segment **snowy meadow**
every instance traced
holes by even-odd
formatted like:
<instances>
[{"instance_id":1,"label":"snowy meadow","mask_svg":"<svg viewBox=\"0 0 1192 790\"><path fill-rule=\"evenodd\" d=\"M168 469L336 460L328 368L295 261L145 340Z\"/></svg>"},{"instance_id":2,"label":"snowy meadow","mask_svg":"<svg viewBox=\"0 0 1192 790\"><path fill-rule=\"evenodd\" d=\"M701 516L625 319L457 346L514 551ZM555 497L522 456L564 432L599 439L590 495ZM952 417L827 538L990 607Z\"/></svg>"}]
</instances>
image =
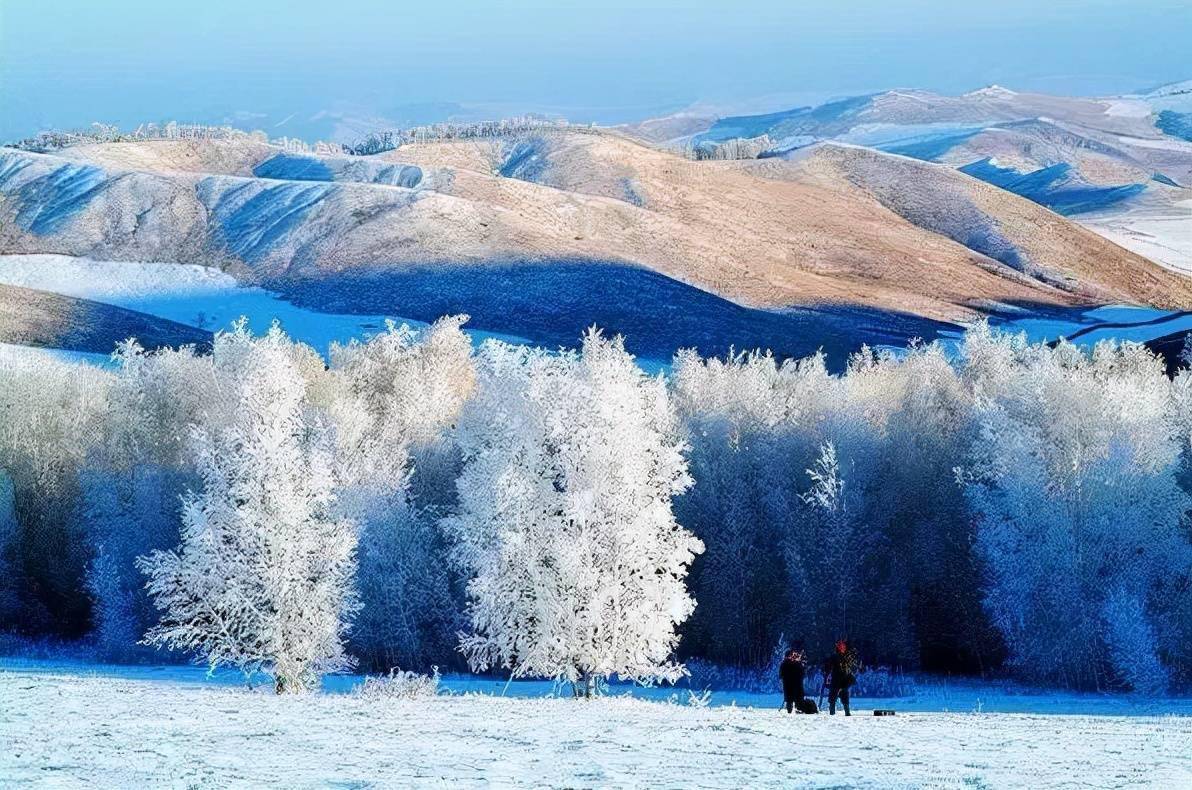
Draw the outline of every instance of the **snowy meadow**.
<instances>
[{"instance_id":1,"label":"snowy meadow","mask_svg":"<svg viewBox=\"0 0 1192 790\"><path fill-rule=\"evenodd\" d=\"M271 695L158 680L126 680L15 671L0 673L0 731L13 733L11 747L0 751L0 774L13 782L58 787L211 786L360 787L940 787L1182 787L1192 772L1192 736L1186 716L1139 716L1069 707L1067 713L989 713L976 708L926 713L900 711L896 717L787 716L771 707L696 707L615 697L577 703L569 699L515 699L478 695L380 701L353 694Z\"/></svg>"},{"instance_id":2,"label":"snowy meadow","mask_svg":"<svg viewBox=\"0 0 1192 790\"><path fill-rule=\"evenodd\" d=\"M1178 699L1192 684L1192 373L1167 378L1162 362L1138 344L1044 345L977 326L953 353L929 344L899 354L862 352L838 375L819 357L781 362L763 353L711 359L680 352L666 376L645 374L619 340L589 331L579 351L550 352L490 339L475 349L458 316L417 331L394 326L366 340L331 345L327 358L275 328L256 335L243 322L216 336L211 354L123 345L104 368L12 346L0 351L0 648L11 657L0 673L0 730L21 734L0 772L23 780L133 784L388 782L506 781L576 786L639 784L1010 784L1045 738L1044 785L1078 773L1115 786L1189 777L1187 711ZM776 655L793 640L805 643L813 666L846 636L865 662L858 690L902 703L894 723L868 718L844 735L839 719L777 716ZM1056 693L1093 692L1152 703L1143 716L1083 713L1079 705L988 714L979 702L931 714L889 685L905 671L1013 679ZM257 692L21 665L55 653L130 666L185 661L243 672ZM491 699L437 685L436 673L482 672L495 689L537 678L596 701ZM372 676L352 695L316 694L325 676L350 670ZM685 689L671 702L620 699L625 682ZM247 731L262 739L256 765L224 762ZM706 710L706 697L745 687L764 696ZM807 748L828 738L848 740L831 758Z\"/></svg>"}]
</instances>

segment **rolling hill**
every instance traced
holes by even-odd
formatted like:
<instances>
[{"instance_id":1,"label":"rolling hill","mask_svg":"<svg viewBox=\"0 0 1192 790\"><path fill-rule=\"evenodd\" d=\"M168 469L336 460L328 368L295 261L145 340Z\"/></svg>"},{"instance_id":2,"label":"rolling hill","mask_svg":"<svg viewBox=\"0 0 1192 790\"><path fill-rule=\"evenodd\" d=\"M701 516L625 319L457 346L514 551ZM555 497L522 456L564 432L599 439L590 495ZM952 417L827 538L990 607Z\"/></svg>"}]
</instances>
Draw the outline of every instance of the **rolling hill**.
<instances>
[{"instance_id":1,"label":"rolling hill","mask_svg":"<svg viewBox=\"0 0 1192 790\"><path fill-rule=\"evenodd\" d=\"M837 361L864 343L903 344L913 337L931 337L1000 304L1058 307L1122 302L1181 308L1192 305L1192 283L1036 204L944 165L853 146L824 144L763 160L698 162L612 131L563 129L491 139L438 141L409 145L371 157L319 156L252 141L142 141L74 146L53 156L6 149L0 155L0 253L57 253L103 260L164 261L214 266L314 309L382 314L428 321L446 312L468 312L474 328L551 344L573 343L582 328L594 322L628 336L630 348L647 358L666 359L677 347L696 346L707 354L765 345L782 355L805 354L823 346Z\"/></svg>"},{"instance_id":2,"label":"rolling hill","mask_svg":"<svg viewBox=\"0 0 1192 790\"><path fill-rule=\"evenodd\" d=\"M1192 92L1184 82L1133 95L1104 98L1061 97L1018 92L995 86L957 96L945 96L924 91L902 90L836 100L817 107L804 107L765 114L710 118L698 129L690 116L654 120L625 128L629 134L660 143L659 132L685 130L688 134L665 141L669 145L701 148L737 138L763 139L767 157L825 140L869 146L890 153L945 164L1078 220L1101 235L1172 268L1192 272L1192 141Z\"/></svg>"}]
</instances>

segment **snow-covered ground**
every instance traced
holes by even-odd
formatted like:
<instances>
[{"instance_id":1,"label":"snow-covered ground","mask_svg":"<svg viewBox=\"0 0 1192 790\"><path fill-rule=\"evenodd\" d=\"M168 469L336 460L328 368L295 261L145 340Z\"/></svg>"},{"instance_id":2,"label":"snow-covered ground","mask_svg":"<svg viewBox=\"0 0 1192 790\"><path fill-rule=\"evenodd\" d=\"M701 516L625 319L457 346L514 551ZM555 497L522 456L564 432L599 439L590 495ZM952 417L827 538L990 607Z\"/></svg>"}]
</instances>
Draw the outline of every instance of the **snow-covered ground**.
<instances>
[{"instance_id":1,"label":"snow-covered ground","mask_svg":"<svg viewBox=\"0 0 1192 790\"><path fill-rule=\"evenodd\" d=\"M996 315L990 318L991 325L1001 331L1014 334L1023 333L1030 343L1052 342L1064 338L1078 346L1089 348L1104 340L1129 341L1141 343L1180 331L1192 330L1192 313L1129 305L1106 305L1090 309L1073 308L1045 313L1009 305L998 305ZM945 332L940 340L949 354L958 353L963 339L963 331Z\"/></svg>"},{"instance_id":2,"label":"snow-covered ground","mask_svg":"<svg viewBox=\"0 0 1192 790\"><path fill-rule=\"evenodd\" d=\"M957 712L912 712L893 700L878 704L900 709L895 717L872 717L873 700L858 701L853 718L788 716L778 711L776 695L763 707L730 706L702 707L618 697L592 701L456 693L422 701L366 700L350 693L281 697L227 685L189 681L170 670L151 680L152 671L92 674L7 662L0 674L0 774L4 784L62 787L211 786L372 786L763 787L767 786L982 787L1188 787L1192 781L1192 722L1185 703L1152 702L1142 715L1131 715L1128 703L1107 714L995 713L984 705ZM1157 714L1166 706L1183 714Z\"/></svg>"},{"instance_id":3,"label":"snow-covered ground","mask_svg":"<svg viewBox=\"0 0 1192 790\"><path fill-rule=\"evenodd\" d=\"M1040 315L1028 312L1021 317L995 322L1002 331L1025 333L1030 342L1049 342L1065 337L1078 345L1089 346L1106 339L1141 342L1182 330L1192 329L1192 316L1182 312L1172 312L1154 308L1124 305L1107 305L1088 310L1072 310L1054 316Z\"/></svg>"},{"instance_id":4,"label":"snow-covered ground","mask_svg":"<svg viewBox=\"0 0 1192 790\"><path fill-rule=\"evenodd\" d=\"M420 321L394 316L325 313L300 307L263 288L246 285L218 269L189 264L102 261L56 254L0 255L0 284L10 284L106 303L210 330L227 329L233 321L243 316L255 332L262 333L277 319L290 336L326 354L332 342L344 343L353 338L362 339L384 330L386 318L418 328L426 326ZM1192 315L1139 306L1109 305L1087 310L1068 310L1049 315L1003 305L1004 315L993 322L1004 331L1025 332L1031 342L1051 341L1080 332L1073 341L1088 347L1103 339L1144 341L1181 330L1192 329ZM475 345L490 337L521 344L532 344L526 339L508 334L467 330ZM60 357L97 364L109 362L108 355L53 350ZM639 359L639 364L651 374L670 368L666 361ZM942 337L947 347L954 348L962 335L945 332ZM1091 330L1097 324L1106 324L1105 329ZM875 345L899 351L901 347Z\"/></svg>"},{"instance_id":5,"label":"snow-covered ground","mask_svg":"<svg viewBox=\"0 0 1192 790\"><path fill-rule=\"evenodd\" d=\"M233 321L244 316L255 333L263 333L277 319L288 334L326 354L331 343L363 338L384 331L386 318L418 328L426 324L398 316L323 313L299 307L263 288L245 285L219 269L196 265L165 262L114 262L52 254L0 255L0 284L16 285L109 304L213 331L227 329ZM516 342L517 338L477 332L469 333L477 343L488 337L504 337Z\"/></svg>"},{"instance_id":6,"label":"snow-covered ground","mask_svg":"<svg viewBox=\"0 0 1192 790\"><path fill-rule=\"evenodd\" d=\"M1093 216L1082 220L1082 224L1123 247L1177 271L1192 275L1192 198L1167 205Z\"/></svg>"},{"instance_id":7,"label":"snow-covered ground","mask_svg":"<svg viewBox=\"0 0 1192 790\"><path fill-rule=\"evenodd\" d=\"M110 304L210 330L224 329L241 316L247 317L254 331L264 332L275 318L292 337L308 343L324 354L332 341L342 342L384 330L384 316L323 314L297 307L262 288L241 285L232 276L214 268L185 264L98 261L61 255L0 255L0 283L27 287Z\"/></svg>"}]
</instances>

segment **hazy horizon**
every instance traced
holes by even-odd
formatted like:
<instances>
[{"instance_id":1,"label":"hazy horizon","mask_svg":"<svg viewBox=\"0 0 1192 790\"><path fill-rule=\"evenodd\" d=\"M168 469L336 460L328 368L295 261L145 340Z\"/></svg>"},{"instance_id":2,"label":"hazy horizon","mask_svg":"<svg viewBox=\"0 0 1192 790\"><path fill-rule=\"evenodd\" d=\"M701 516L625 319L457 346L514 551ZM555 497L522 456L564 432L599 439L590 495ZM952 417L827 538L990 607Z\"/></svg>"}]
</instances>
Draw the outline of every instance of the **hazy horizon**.
<instances>
[{"instance_id":1,"label":"hazy horizon","mask_svg":"<svg viewBox=\"0 0 1192 790\"><path fill-rule=\"evenodd\" d=\"M760 111L903 86L957 94L995 82L1018 90L1084 95L1112 95L1192 78L1186 43L1192 40L1192 4L1181 0L1141 0L1129 5L1108 0L1007 1L960 8L934 0L909 0L896 8L876 0L792 3L761 0L746 14L723 3L632 2L615 0L584 8L527 0L511 0L497 7L475 2L399 8L374 0L353 4L350 15L326 4L205 2L198 6L123 0L100 4L69 1L50 5L13 0L0 5L0 141L52 127L78 127L97 121L125 126L167 119L232 124L280 135L344 137L366 127L540 112L583 122L615 123L673 112L698 104L726 111Z\"/></svg>"}]
</instances>

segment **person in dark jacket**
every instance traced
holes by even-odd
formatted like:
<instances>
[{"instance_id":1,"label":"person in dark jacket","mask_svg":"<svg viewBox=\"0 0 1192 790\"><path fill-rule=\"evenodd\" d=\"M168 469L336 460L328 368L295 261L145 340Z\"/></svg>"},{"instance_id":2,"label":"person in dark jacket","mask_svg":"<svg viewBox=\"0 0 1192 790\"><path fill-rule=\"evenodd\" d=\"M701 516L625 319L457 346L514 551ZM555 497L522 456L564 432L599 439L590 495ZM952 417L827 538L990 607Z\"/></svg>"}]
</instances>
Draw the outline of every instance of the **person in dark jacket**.
<instances>
[{"instance_id":1,"label":"person in dark jacket","mask_svg":"<svg viewBox=\"0 0 1192 790\"><path fill-rule=\"evenodd\" d=\"M846 716L851 716L849 688L856 682L856 675L859 668L859 662L856 654L845 639L840 639L835 646L835 652L825 663L825 673L829 679L829 711L831 716L835 714L837 698L841 701Z\"/></svg>"},{"instance_id":2,"label":"person in dark jacket","mask_svg":"<svg viewBox=\"0 0 1192 790\"><path fill-rule=\"evenodd\" d=\"M803 713L805 667L803 662L804 658L801 650L793 646L786 654L779 668L779 675L782 682L785 706L789 715L796 708Z\"/></svg>"}]
</instances>

